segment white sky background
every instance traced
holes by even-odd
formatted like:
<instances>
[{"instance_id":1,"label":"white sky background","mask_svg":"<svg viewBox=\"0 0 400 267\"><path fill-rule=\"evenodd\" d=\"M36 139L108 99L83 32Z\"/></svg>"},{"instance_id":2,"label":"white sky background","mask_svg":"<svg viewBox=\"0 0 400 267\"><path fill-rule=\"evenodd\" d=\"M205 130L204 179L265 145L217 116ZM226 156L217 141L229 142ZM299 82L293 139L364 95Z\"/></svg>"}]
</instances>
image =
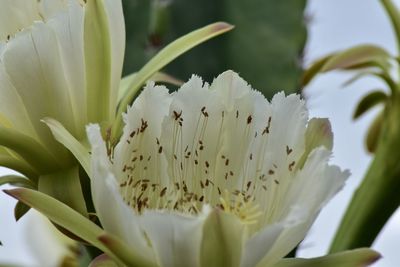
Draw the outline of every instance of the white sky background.
<instances>
[{"instance_id":1,"label":"white sky background","mask_svg":"<svg viewBox=\"0 0 400 267\"><path fill-rule=\"evenodd\" d=\"M382 87L381 83L372 78L365 79L345 88L341 85L352 75L337 72L319 76L306 90L311 116L330 117L335 137L333 162L344 168L350 169L352 174L344 190L323 210L300 251L300 256L309 257L324 254L327 250L340 220L353 192L361 180L371 159L365 152L364 143L364 135L373 118L377 111L375 110L355 122L351 120L352 113L360 98L370 90ZM395 41L389 21L383 9L378 0L311 0L308 5L307 12L311 19L309 30L309 37L306 52L306 64L328 53L358 44L369 43L380 45L395 55ZM400 240L400 212L398 211L392 218L374 244L374 248L382 253L383 257L374 267L395 267L400 266L399 250Z\"/></svg>"},{"instance_id":2,"label":"white sky background","mask_svg":"<svg viewBox=\"0 0 400 267\"><path fill-rule=\"evenodd\" d=\"M382 85L374 79L365 79L343 90L342 84L350 75L341 73L333 73L319 76L306 90L311 116L316 117L326 117L330 118L335 136L334 157L333 162L344 168L350 169L352 174L344 190L324 209L308 237L304 242L299 256L308 257L323 255L326 251L337 226L354 190L361 180L370 161L370 157L365 153L364 144L364 134L374 114L368 114L356 122L351 121L351 116L357 102L368 91ZM382 46L395 54L395 41L387 18L378 0L309 0L307 12L311 18L308 43L306 53L306 64L330 52L363 43L374 43ZM0 238L4 246L0 248L0 262L13 262L31 266L34 261L25 242L24 235L28 231L25 216L17 225L14 221L13 214L14 201L4 194L0 192ZM400 243L400 212L396 212L373 247L383 254L383 258L373 267L395 267L400 266L400 260L398 256Z\"/></svg>"}]
</instances>

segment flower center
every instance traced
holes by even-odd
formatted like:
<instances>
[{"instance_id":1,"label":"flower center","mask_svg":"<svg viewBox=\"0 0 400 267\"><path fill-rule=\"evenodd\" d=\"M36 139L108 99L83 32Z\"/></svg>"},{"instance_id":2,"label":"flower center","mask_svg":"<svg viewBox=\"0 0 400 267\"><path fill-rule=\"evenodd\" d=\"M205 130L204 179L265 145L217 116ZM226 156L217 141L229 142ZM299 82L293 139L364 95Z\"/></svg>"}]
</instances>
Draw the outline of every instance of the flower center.
<instances>
[{"instance_id":1,"label":"flower center","mask_svg":"<svg viewBox=\"0 0 400 267\"><path fill-rule=\"evenodd\" d=\"M168 121L162 126L166 136L155 136L151 134L151 123L142 118L139 122L137 127L124 136L124 146L130 148L124 151L123 165L117 166L120 180L120 188L124 201L138 213L146 209L162 209L173 210L189 214L198 214L202 209L203 205L208 204L215 208L219 208L238 217L244 224L256 224L262 221L266 221L275 216L277 204L285 193L286 177L295 170L297 159L294 155L293 148L285 145L273 155L266 154L267 147L276 145L269 143L268 137L273 126L272 116L264 115L264 119L257 118L245 111L236 110L232 112L220 111L209 111L203 106L196 117L185 117L183 111L172 111ZM191 128L184 128L188 119L196 121ZM258 119L259 126L255 127L253 123ZM282 159L275 162L272 158Z\"/></svg>"}]
</instances>

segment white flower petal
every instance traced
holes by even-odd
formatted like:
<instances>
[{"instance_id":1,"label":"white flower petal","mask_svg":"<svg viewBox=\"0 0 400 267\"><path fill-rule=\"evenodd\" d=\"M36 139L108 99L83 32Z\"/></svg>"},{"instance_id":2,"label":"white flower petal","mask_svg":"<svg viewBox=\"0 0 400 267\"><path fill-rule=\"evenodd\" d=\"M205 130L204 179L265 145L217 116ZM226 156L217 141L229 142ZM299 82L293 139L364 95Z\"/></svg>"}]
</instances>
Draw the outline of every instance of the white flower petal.
<instances>
[{"instance_id":1,"label":"white flower petal","mask_svg":"<svg viewBox=\"0 0 400 267\"><path fill-rule=\"evenodd\" d=\"M286 201L281 208L287 210L294 205L308 207L312 213L317 213L343 186L350 173L347 171L342 171L336 166L327 165L332 153L322 146L313 150L310 154L303 168L297 173L292 182L291 188L287 196Z\"/></svg>"},{"instance_id":2,"label":"white flower petal","mask_svg":"<svg viewBox=\"0 0 400 267\"><path fill-rule=\"evenodd\" d=\"M110 233L115 235L125 241L135 250L139 251L145 255L142 256L152 259L151 251L139 227L139 219L127 205L123 202L118 189L118 185L114 176L111 171L111 165L108 159L105 144L101 136L99 125L89 125L87 128L88 138L92 147L92 174L91 185L93 202L98 216L105 230Z\"/></svg>"},{"instance_id":3,"label":"white flower petal","mask_svg":"<svg viewBox=\"0 0 400 267\"><path fill-rule=\"evenodd\" d=\"M166 88L162 86L155 86L154 83L149 83L144 90L135 100L132 106L128 108L127 113L123 116L125 124L121 140L115 148L114 159L114 170L119 181L127 175L123 173L124 166L130 162L135 157L143 157L147 160L138 162L138 168L143 169L146 165L148 171L145 178L153 180L157 175L157 177L166 172L166 165L163 158L159 156L157 141L160 138L162 122L165 116L167 116L171 98ZM138 138L140 130L144 121L148 124L146 130L141 132ZM131 152L140 149L140 153L135 153ZM149 157L153 158L148 161Z\"/></svg>"},{"instance_id":4,"label":"white flower petal","mask_svg":"<svg viewBox=\"0 0 400 267\"><path fill-rule=\"evenodd\" d=\"M241 78L235 72L228 71L223 73L216 78L211 86L210 90L215 90L216 94L220 96L222 105L224 110L224 119L221 125L221 143L216 160L216 171L215 175L219 180L219 187L231 190L235 190L242 187L249 180L253 180L258 174L262 158L261 150L263 140L262 133L268 120L268 114L270 114L270 106L268 102L261 93L254 90ZM212 134L209 138L213 138Z\"/></svg>"},{"instance_id":5,"label":"white flower petal","mask_svg":"<svg viewBox=\"0 0 400 267\"><path fill-rule=\"evenodd\" d=\"M19 129L26 134L38 140L39 138L31 122L28 112L25 107L22 100L18 94L17 91L11 82L8 75L5 71L3 64L2 65L0 61L0 95L2 96L0 99L0 117L4 117L10 123L12 127Z\"/></svg>"},{"instance_id":6,"label":"white flower petal","mask_svg":"<svg viewBox=\"0 0 400 267\"><path fill-rule=\"evenodd\" d=\"M0 13L0 42L8 39L13 37L15 33L26 27L30 26L35 20L40 20L37 4L37 0L2 0L1 4Z\"/></svg>"},{"instance_id":7,"label":"white flower petal","mask_svg":"<svg viewBox=\"0 0 400 267\"><path fill-rule=\"evenodd\" d=\"M336 166L327 165L331 152L323 147L320 147L311 152L302 170L293 178L291 187L287 194L285 202L278 208L281 212L281 216L292 217L294 221L283 232L268 255L264 259L263 264L273 262L289 253L305 236L318 214L320 210L343 186L345 181L349 175L349 171L342 171Z\"/></svg>"},{"instance_id":8,"label":"white flower petal","mask_svg":"<svg viewBox=\"0 0 400 267\"><path fill-rule=\"evenodd\" d=\"M126 124L122 138L113 152L111 167L103 144L103 156L108 165L108 171L93 174L109 181L99 187L115 188L108 192L118 192L118 205L126 209L125 219L131 223L122 222L119 236L132 245L143 250L148 257L155 253L159 266L255 266L261 264L272 264L288 253L302 240L321 208L342 186L347 173L328 165L330 151L323 148L315 149L305 161L303 156L314 148L305 148L308 115L304 102L298 96L277 94L270 103L235 73L229 70L216 78L211 86L204 84L200 77L194 76L176 92L169 95L166 88L149 84L140 95L124 117ZM95 199L100 219L106 216L110 205ZM122 229L131 229L134 235L124 237ZM105 227L111 229L116 226L106 218ZM199 212L202 208L211 206L212 212ZM113 213L114 219L123 217ZM94 164L92 168L102 170ZM114 201L103 197L109 203ZM98 132L97 139L102 139ZM136 240L141 244L137 247Z\"/></svg>"},{"instance_id":9,"label":"white flower petal","mask_svg":"<svg viewBox=\"0 0 400 267\"><path fill-rule=\"evenodd\" d=\"M284 229L285 225L282 223L267 226L258 233L246 241L242 258L240 266L243 267L252 267L257 265L257 263L261 261L265 256L272 248L277 240Z\"/></svg>"},{"instance_id":10,"label":"white flower petal","mask_svg":"<svg viewBox=\"0 0 400 267\"><path fill-rule=\"evenodd\" d=\"M84 12L82 6L75 0L69 0L67 9L63 12L59 12L48 21L48 25L54 30L58 41L57 44L58 46L62 64L62 69L58 70L63 72L71 101L72 109L71 117L73 117L77 126L77 132L75 137L79 139L83 138L85 134L85 130L82 126L87 124L86 95L85 88L86 84L85 75L84 48L83 38L84 18ZM47 2L52 2L51 0Z\"/></svg>"},{"instance_id":11,"label":"white flower petal","mask_svg":"<svg viewBox=\"0 0 400 267\"><path fill-rule=\"evenodd\" d=\"M293 94L285 97L285 94L281 92L275 95L271 101L272 109L271 129L269 137L267 150L271 153L274 153L274 158L280 162L285 162L288 155L286 148L293 149L289 156L294 159L300 158L303 153L304 149L306 126L308 118L308 112L306 108L304 100L301 100L299 95L295 95Z\"/></svg>"},{"instance_id":12,"label":"white flower petal","mask_svg":"<svg viewBox=\"0 0 400 267\"><path fill-rule=\"evenodd\" d=\"M111 86L110 106L115 108L117 100L120 80L121 80L122 71L125 49L125 25L123 12L122 7L122 0L105 0L104 3L108 19L108 26L110 30L111 50L111 82L110 86ZM114 109L111 110L114 112Z\"/></svg>"},{"instance_id":13,"label":"white flower petal","mask_svg":"<svg viewBox=\"0 0 400 267\"><path fill-rule=\"evenodd\" d=\"M199 266L200 256L200 243L202 236L202 228L207 214L202 214L199 216L186 216L167 211L149 211L144 212L140 217L140 221L141 227L148 238L151 247L153 247L157 258L159 266L167 267L184 266Z\"/></svg>"},{"instance_id":14,"label":"white flower petal","mask_svg":"<svg viewBox=\"0 0 400 267\"><path fill-rule=\"evenodd\" d=\"M46 116L51 116L58 120L70 131L75 133L75 126L73 122L70 118L72 112L71 103L63 74L63 69L60 57L55 34L48 26L41 22L37 22L31 28L20 33L8 43L7 47L3 54L2 63L6 72L24 104L32 123L44 144L57 146L49 132L39 120Z\"/></svg>"},{"instance_id":15,"label":"white flower petal","mask_svg":"<svg viewBox=\"0 0 400 267\"><path fill-rule=\"evenodd\" d=\"M169 110L169 115L164 120L162 126L161 143L164 147L165 155L168 162L168 175L173 179L180 179L186 176L192 176L194 179L186 179L188 187L191 188L195 186L193 183L198 183L200 172L204 180L209 179L213 174L213 169L215 168L216 156L219 146L220 135L219 135L222 116L222 107L219 99L214 91L210 91L207 85L203 86L203 82L199 77L193 76L189 81L182 86L180 90L175 93Z\"/></svg>"}]
</instances>

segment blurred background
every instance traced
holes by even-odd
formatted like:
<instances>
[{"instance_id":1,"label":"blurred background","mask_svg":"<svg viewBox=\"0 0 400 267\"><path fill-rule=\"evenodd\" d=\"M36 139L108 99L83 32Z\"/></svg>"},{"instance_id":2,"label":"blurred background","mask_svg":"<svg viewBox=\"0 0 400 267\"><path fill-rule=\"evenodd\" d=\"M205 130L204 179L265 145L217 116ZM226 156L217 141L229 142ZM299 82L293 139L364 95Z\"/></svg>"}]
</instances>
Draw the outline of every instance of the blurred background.
<instances>
[{"instance_id":1,"label":"blurred background","mask_svg":"<svg viewBox=\"0 0 400 267\"><path fill-rule=\"evenodd\" d=\"M166 72L186 81L192 73L197 73L208 81L221 72L227 69L232 69L236 71L255 88L261 90L269 98L275 91L299 92L302 65L308 66L310 62L329 53L358 44L369 43L380 45L395 55L395 40L389 21L378 0L311 0L281 1L277 0L253 1L191 1L178 0L172 1L159 1L156 8L148 1L125 0L124 4L126 17L128 39L124 73L128 74L138 69L163 46L183 34L214 21L224 20L237 26L234 31L200 46L167 67ZM355 107L359 100L370 89L381 86L379 81L369 78L361 80L344 89L343 84L351 75L347 73L335 72L319 76L303 90L312 117L328 117L331 121L334 134L334 154L333 163L350 170L352 174L345 187L322 212L306 239L302 243L298 252L300 257L314 257L326 253L335 231L355 189L362 179L371 159L364 146L364 135L374 115L378 110L374 109L355 122L351 119ZM0 192L0 239L4 245L0 247L0 262L16 263L28 266L38 264L25 236L29 229L30 213L15 224L13 213L15 201ZM396 212L374 244L374 248L383 254L383 258L373 266L380 267L400 267L400 260L398 256L400 241L400 212ZM1 174L10 172L5 169L1 169Z\"/></svg>"}]
</instances>

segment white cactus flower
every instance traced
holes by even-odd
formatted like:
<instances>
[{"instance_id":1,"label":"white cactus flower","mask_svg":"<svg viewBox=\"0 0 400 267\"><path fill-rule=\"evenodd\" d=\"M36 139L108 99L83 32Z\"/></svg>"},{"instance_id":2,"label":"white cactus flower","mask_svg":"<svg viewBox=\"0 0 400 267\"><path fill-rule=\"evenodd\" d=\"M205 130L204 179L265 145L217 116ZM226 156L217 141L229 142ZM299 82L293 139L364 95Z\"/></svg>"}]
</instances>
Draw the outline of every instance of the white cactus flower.
<instances>
[{"instance_id":1,"label":"white cactus flower","mask_svg":"<svg viewBox=\"0 0 400 267\"><path fill-rule=\"evenodd\" d=\"M30 138L30 143L40 144L44 154L50 154L55 162L62 163L67 158L66 149L53 138L49 129L41 120L46 117L50 117L60 122L77 140L85 139L85 125L90 122L109 123L114 119L125 44L124 24L121 0L115 0L5 0L1 2L0 19L0 127L5 127ZM14 154L4 152L8 155L19 160ZM7 142L2 141L1 145L9 146ZM11 133L9 138L14 138Z\"/></svg>"},{"instance_id":2,"label":"white cactus flower","mask_svg":"<svg viewBox=\"0 0 400 267\"><path fill-rule=\"evenodd\" d=\"M165 87L149 83L126 113L124 133L114 151L102 140L98 125L90 125L87 130L92 147L92 194L98 216L105 230L117 236L131 248L131 254L145 261L151 266L271 266L287 254L303 239L322 207L343 185L349 173L329 164L332 138L328 121L323 119L308 119L308 113L303 100L297 95L276 94L270 103L235 73L229 70L214 80L211 87L195 75L175 93L169 94Z\"/></svg>"}]
</instances>

